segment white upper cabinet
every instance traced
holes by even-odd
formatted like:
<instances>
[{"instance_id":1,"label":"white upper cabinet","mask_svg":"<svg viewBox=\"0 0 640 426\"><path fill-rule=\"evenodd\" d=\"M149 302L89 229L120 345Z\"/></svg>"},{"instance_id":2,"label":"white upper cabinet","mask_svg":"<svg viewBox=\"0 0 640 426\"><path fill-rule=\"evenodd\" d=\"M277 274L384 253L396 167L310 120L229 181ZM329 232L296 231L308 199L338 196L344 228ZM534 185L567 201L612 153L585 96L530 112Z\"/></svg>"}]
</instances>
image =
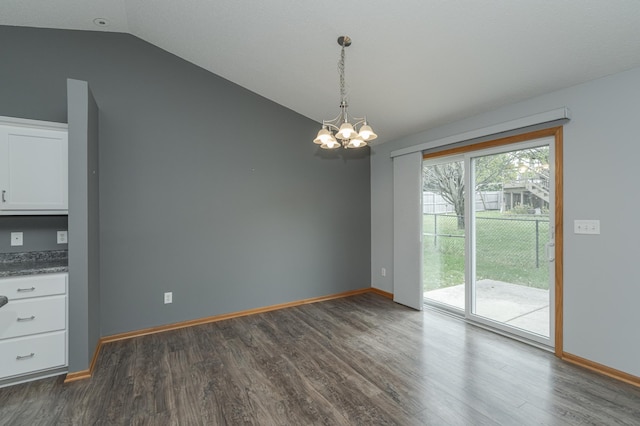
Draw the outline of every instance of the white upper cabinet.
<instances>
[{"instance_id":1,"label":"white upper cabinet","mask_svg":"<svg viewBox=\"0 0 640 426\"><path fill-rule=\"evenodd\" d=\"M68 214L68 135L65 124L13 119L9 120L0 116L0 215Z\"/></svg>"}]
</instances>

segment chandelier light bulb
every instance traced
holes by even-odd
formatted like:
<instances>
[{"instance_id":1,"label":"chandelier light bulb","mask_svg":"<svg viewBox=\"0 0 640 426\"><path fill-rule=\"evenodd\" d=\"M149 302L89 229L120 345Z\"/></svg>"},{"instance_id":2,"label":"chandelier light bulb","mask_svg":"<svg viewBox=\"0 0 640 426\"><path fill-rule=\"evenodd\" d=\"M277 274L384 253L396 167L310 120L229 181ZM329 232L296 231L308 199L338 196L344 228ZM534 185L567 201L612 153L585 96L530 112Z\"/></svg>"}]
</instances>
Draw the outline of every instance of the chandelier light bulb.
<instances>
[{"instance_id":1,"label":"chandelier light bulb","mask_svg":"<svg viewBox=\"0 0 640 426\"><path fill-rule=\"evenodd\" d=\"M377 136L369 125L365 124L360 129L359 136L365 141L367 141L372 140L377 138Z\"/></svg>"},{"instance_id":2,"label":"chandelier light bulb","mask_svg":"<svg viewBox=\"0 0 640 426\"><path fill-rule=\"evenodd\" d=\"M367 144L359 135L355 138L350 140L346 147L347 148L358 148L366 146Z\"/></svg>"},{"instance_id":3,"label":"chandelier light bulb","mask_svg":"<svg viewBox=\"0 0 640 426\"><path fill-rule=\"evenodd\" d=\"M339 147L340 145L335 138L331 138L331 139L321 145L321 148L326 149L335 149Z\"/></svg>"},{"instance_id":4,"label":"chandelier light bulb","mask_svg":"<svg viewBox=\"0 0 640 426\"><path fill-rule=\"evenodd\" d=\"M351 124L347 122L346 122L341 125L339 130L336 136L340 139L344 140L348 140L354 138L357 134Z\"/></svg>"},{"instance_id":5,"label":"chandelier light bulb","mask_svg":"<svg viewBox=\"0 0 640 426\"><path fill-rule=\"evenodd\" d=\"M316 139L314 139L314 143L320 145L324 144L332 138L333 138L332 133L325 127L323 127L318 133Z\"/></svg>"}]
</instances>

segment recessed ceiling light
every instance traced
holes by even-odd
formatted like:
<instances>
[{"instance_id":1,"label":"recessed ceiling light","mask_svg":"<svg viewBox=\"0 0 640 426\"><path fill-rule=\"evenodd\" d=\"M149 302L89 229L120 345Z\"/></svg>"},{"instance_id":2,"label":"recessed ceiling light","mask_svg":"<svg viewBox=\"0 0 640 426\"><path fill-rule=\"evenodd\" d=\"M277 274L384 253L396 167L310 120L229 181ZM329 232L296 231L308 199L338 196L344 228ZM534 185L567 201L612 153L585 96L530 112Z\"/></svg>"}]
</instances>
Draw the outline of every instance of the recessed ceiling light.
<instances>
[{"instance_id":1,"label":"recessed ceiling light","mask_svg":"<svg viewBox=\"0 0 640 426\"><path fill-rule=\"evenodd\" d=\"M93 20L93 23L97 26L101 27L105 27L109 25L109 21L105 18L97 18Z\"/></svg>"}]
</instances>

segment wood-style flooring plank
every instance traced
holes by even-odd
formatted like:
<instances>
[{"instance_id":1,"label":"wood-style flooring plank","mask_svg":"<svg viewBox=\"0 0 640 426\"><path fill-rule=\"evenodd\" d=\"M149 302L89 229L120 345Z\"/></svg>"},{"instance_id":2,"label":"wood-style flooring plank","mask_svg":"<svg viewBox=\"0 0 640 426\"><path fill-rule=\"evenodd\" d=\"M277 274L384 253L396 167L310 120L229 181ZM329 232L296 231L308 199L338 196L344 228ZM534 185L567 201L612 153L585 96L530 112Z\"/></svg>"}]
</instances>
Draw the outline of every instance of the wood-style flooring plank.
<instances>
[{"instance_id":1,"label":"wood-style flooring plank","mask_svg":"<svg viewBox=\"0 0 640 426\"><path fill-rule=\"evenodd\" d=\"M416 312L373 293L310 304L104 344L92 379L64 384L61 376L0 389L0 425L350 425L599 425L640 425L640 389L559 360L551 354L432 311Z\"/></svg>"}]
</instances>

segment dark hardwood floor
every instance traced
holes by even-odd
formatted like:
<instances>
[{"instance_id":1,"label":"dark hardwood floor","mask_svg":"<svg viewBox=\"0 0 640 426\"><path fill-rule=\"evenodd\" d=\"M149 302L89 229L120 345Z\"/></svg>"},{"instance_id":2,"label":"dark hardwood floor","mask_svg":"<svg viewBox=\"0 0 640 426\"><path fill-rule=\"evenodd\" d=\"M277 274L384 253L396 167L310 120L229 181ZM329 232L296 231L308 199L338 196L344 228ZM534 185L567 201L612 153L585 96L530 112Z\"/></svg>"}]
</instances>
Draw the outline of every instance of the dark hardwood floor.
<instances>
[{"instance_id":1,"label":"dark hardwood floor","mask_svg":"<svg viewBox=\"0 0 640 426\"><path fill-rule=\"evenodd\" d=\"M560 361L551 354L486 331L433 311L415 312L378 295L364 294L107 344L103 347L93 378L64 385L60 377L0 389L0 425L102 425L115 424L154 425L214 425L235 424L282 425L354 425L359 424L444 425L640 425L640 389Z\"/></svg>"}]
</instances>

